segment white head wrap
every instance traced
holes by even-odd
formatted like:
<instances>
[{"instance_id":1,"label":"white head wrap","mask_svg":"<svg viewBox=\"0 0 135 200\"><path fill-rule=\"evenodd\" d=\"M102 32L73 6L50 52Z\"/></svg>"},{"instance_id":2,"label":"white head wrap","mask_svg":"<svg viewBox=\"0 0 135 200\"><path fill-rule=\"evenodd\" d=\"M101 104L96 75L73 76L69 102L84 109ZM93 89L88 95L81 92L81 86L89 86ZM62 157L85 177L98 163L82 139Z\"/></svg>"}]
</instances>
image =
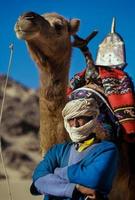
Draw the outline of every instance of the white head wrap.
<instances>
[{"instance_id":1,"label":"white head wrap","mask_svg":"<svg viewBox=\"0 0 135 200\"><path fill-rule=\"evenodd\" d=\"M94 98L90 98L86 99L85 98L81 99L73 100L67 103L62 112L62 114L64 118L64 124L66 129L69 134L70 137L73 142L79 142L85 140L90 134L94 132L95 127L97 123L97 118L99 114L99 109L97 103ZM70 127L69 123L68 121L73 118L78 117L81 116L85 116L92 117L94 118L87 123L80 127Z\"/></svg>"}]
</instances>

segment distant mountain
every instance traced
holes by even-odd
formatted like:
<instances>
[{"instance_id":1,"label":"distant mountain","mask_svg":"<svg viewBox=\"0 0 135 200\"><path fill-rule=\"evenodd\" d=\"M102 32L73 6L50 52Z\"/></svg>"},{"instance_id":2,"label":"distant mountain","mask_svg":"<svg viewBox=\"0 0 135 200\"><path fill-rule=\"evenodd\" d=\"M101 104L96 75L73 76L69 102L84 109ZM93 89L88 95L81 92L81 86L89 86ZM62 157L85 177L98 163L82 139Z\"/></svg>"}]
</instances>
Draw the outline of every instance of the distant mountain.
<instances>
[{"instance_id":1,"label":"distant mountain","mask_svg":"<svg viewBox=\"0 0 135 200\"><path fill-rule=\"evenodd\" d=\"M28 88L15 81L10 78L7 85L3 116L2 119L2 123L0 127L0 132L2 139L2 150L8 174L11 179L23 179L30 178L33 170L38 161L41 159L39 152L39 138L38 134L39 130L39 104L38 91L32 89L28 89ZM0 108L1 106L2 98L3 94L3 90L6 77L4 76L0 76ZM0 159L0 179L4 179L4 172L1 163Z\"/></svg>"}]
</instances>

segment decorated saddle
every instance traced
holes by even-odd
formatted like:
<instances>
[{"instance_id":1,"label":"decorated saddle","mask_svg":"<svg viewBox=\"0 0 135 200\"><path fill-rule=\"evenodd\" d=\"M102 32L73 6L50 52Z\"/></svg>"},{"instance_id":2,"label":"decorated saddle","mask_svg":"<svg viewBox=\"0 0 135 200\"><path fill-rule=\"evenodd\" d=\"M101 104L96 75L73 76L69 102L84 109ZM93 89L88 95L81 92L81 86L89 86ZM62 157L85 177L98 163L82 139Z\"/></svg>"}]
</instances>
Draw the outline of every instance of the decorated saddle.
<instances>
[{"instance_id":1,"label":"decorated saddle","mask_svg":"<svg viewBox=\"0 0 135 200\"><path fill-rule=\"evenodd\" d=\"M104 125L109 129L111 124L113 130L117 130L115 136L125 140L128 142L135 142L135 100L134 89L132 81L128 74L123 70L126 64L125 59L125 50L124 43L122 39L114 30L114 20L113 20L111 32L108 35L99 46L96 63L94 63L92 56L87 46L89 41L95 36L97 32L94 32L85 39L79 38L81 37L75 36L74 39L73 46L79 48L85 57L86 61L86 67L83 71L76 74L70 79L69 86L67 90L67 95L70 95L71 92L76 89L82 87L86 85L96 91L103 95L107 102L107 106L101 106L101 113L103 113L103 118L100 120L104 121Z\"/></svg>"}]
</instances>

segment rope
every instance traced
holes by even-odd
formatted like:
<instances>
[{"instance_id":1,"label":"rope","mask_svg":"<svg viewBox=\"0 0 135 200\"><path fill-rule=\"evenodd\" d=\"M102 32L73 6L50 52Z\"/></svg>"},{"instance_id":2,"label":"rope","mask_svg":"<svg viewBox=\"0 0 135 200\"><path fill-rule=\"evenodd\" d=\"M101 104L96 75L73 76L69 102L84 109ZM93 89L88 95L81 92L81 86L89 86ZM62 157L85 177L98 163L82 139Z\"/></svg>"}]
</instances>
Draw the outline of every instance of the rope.
<instances>
[{"instance_id":1,"label":"rope","mask_svg":"<svg viewBox=\"0 0 135 200\"><path fill-rule=\"evenodd\" d=\"M10 72L11 66L13 55L13 44L10 44L9 49L10 47L10 56L9 60L7 73L6 75L6 79L4 87L2 102L0 112L0 126L2 122L2 117L3 113L4 105L5 100L6 92L7 85ZM6 167L5 166L4 159L2 151L2 137L0 134L0 155L2 163L3 171L4 169L4 174L6 178L8 191L9 196L9 200L13 200L10 186L9 179Z\"/></svg>"}]
</instances>

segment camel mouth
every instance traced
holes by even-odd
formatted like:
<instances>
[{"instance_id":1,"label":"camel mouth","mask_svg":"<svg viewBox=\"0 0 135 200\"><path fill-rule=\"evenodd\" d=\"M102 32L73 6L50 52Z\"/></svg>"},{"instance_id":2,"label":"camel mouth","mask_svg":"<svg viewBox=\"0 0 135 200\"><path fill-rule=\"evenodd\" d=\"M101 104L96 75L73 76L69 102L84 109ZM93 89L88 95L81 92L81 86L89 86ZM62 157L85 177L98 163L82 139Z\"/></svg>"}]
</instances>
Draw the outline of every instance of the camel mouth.
<instances>
[{"instance_id":1,"label":"camel mouth","mask_svg":"<svg viewBox=\"0 0 135 200\"><path fill-rule=\"evenodd\" d=\"M16 30L15 28L15 31L17 38L22 39L29 39L35 37L35 34L36 36L38 32L33 30L34 31L29 31L17 28Z\"/></svg>"},{"instance_id":2,"label":"camel mouth","mask_svg":"<svg viewBox=\"0 0 135 200\"><path fill-rule=\"evenodd\" d=\"M15 32L20 32L29 34L30 33L34 33L38 31L33 30L29 31L31 30L25 30L21 28L15 28Z\"/></svg>"}]
</instances>

